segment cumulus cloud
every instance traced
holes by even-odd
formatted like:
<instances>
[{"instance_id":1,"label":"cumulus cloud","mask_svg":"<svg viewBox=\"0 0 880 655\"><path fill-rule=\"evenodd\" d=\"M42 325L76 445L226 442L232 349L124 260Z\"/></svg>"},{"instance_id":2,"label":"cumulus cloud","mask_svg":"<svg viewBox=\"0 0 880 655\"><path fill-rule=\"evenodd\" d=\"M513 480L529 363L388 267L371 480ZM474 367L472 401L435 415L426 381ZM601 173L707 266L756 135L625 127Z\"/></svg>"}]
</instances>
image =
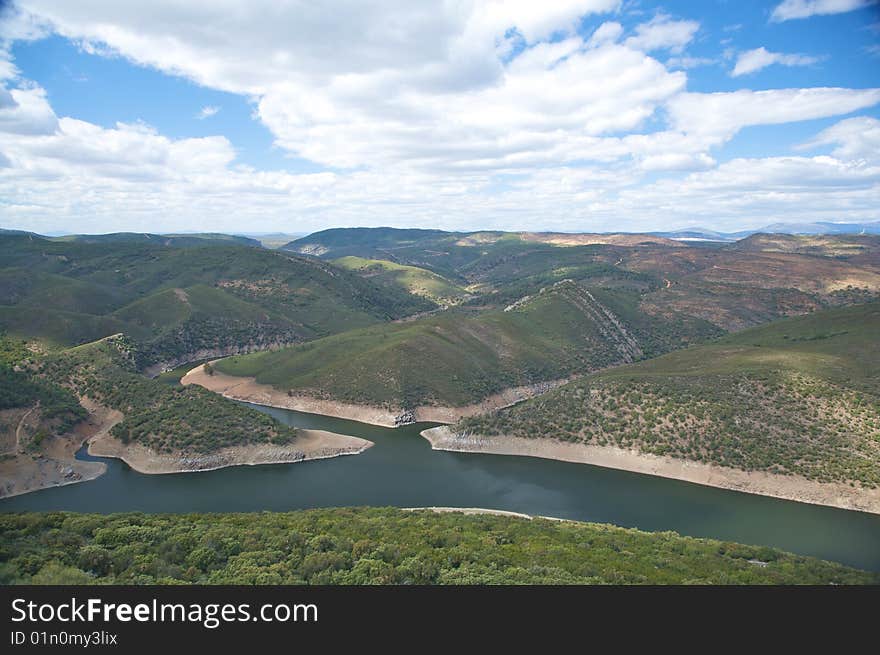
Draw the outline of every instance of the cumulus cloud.
<instances>
[{"instance_id":1,"label":"cumulus cloud","mask_svg":"<svg viewBox=\"0 0 880 655\"><path fill-rule=\"evenodd\" d=\"M738 57L730 76L736 77L755 72L774 64L789 66L804 66L811 65L819 61L819 58L800 54L787 54L768 51L763 47L740 53Z\"/></svg>"},{"instance_id":2,"label":"cumulus cloud","mask_svg":"<svg viewBox=\"0 0 880 655\"><path fill-rule=\"evenodd\" d=\"M880 120L867 116L859 116L841 121L817 134L812 140L798 147L804 150L830 145L835 146L831 153L838 158L848 160L860 160L880 162Z\"/></svg>"},{"instance_id":3,"label":"cumulus cloud","mask_svg":"<svg viewBox=\"0 0 880 655\"><path fill-rule=\"evenodd\" d=\"M755 125L773 125L845 114L880 103L880 88L868 89L854 89L817 87L805 89L774 89L761 91L741 90L734 92L704 93L683 93L675 96L667 104L672 122L676 129L695 135L702 135L715 142L720 142L732 136L743 127Z\"/></svg>"},{"instance_id":4,"label":"cumulus cloud","mask_svg":"<svg viewBox=\"0 0 880 655\"><path fill-rule=\"evenodd\" d=\"M875 4L877 0L785 0L775 7L771 15L771 20L775 22L781 22L794 19L802 19L817 15L828 15L848 12Z\"/></svg>"},{"instance_id":5,"label":"cumulus cloud","mask_svg":"<svg viewBox=\"0 0 880 655\"><path fill-rule=\"evenodd\" d=\"M692 41L699 28L699 23L691 20L675 20L668 16L660 14L650 21L637 26L635 35L627 39L626 43L631 47L648 52L665 49L675 53L680 53L686 45Z\"/></svg>"},{"instance_id":6,"label":"cumulus cloud","mask_svg":"<svg viewBox=\"0 0 880 655\"><path fill-rule=\"evenodd\" d=\"M41 231L131 229L166 231L186 229L306 231L332 225L376 225L578 230L653 229L711 218L718 229L741 227L744 216L765 223L793 216L818 219L845 211L854 220L876 211L877 171L862 155L873 142L855 146L854 126L817 136L816 142L835 146L831 156L724 161L715 150L744 127L842 115L880 103L880 90L832 88L696 93L687 90L687 73L670 69L705 63L685 54L701 26L661 14L627 32L615 19L619 0L413 2L378 0L341 0L329 11L324 3L233 2L213 3L120 3L107 0L21 0L19 39L50 29L99 54L110 54L252 100L256 115L284 150L325 166L324 172L305 174L254 169L237 163L234 146L225 136L173 139L142 123L121 123L109 127L55 114L42 88L9 72L0 101L0 192L3 222ZM583 17L591 16L600 27L583 36Z\"/></svg>"}]
</instances>

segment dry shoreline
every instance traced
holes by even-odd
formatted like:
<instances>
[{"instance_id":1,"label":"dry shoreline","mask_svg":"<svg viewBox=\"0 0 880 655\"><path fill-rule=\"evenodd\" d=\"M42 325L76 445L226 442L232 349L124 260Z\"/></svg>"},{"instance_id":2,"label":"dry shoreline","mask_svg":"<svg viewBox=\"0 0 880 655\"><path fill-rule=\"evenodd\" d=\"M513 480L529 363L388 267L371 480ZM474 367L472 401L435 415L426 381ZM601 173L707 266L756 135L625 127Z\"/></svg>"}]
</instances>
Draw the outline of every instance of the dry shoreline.
<instances>
[{"instance_id":1,"label":"dry shoreline","mask_svg":"<svg viewBox=\"0 0 880 655\"><path fill-rule=\"evenodd\" d=\"M21 453L0 462L0 499L45 489L93 480L104 474L107 469L106 463L78 460L74 455L86 443L90 455L120 459L134 470L144 474L161 474L203 472L234 466L251 466L267 464L285 464L359 454L374 445L371 441L357 437L318 430L299 429L296 439L292 443L283 445L255 444L225 448L213 453L158 453L138 444L124 444L110 434L111 429L124 418L122 413L104 406L87 397L82 397L79 402L89 411L88 418L75 428L73 433L55 439L44 455L32 456Z\"/></svg>"},{"instance_id":2,"label":"dry shoreline","mask_svg":"<svg viewBox=\"0 0 880 655\"><path fill-rule=\"evenodd\" d=\"M422 511L428 511L439 514L448 513L458 513L466 515L490 515L519 518L528 520L539 519L562 522L579 522L574 520L540 515L531 515L519 512L486 508L462 507L440 506L426 506L422 507L417 507L401 508L405 511L415 512Z\"/></svg>"},{"instance_id":3,"label":"dry shoreline","mask_svg":"<svg viewBox=\"0 0 880 655\"><path fill-rule=\"evenodd\" d=\"M255 378L232 376L215 370L211 375L204 372L204 365L198 365L180 379L182 385L196 384L230 399L283 409L319 414L391 428L410 423L421 422L453 423L462 418L496 410L512 405L545 392L568 381L568 378L508 389L488 397L480 402L460 407L438 406L420 406L409 412L401 408L393 410L380 407L339 402L302 395L290 395L269 385L256 382Z\"/></svg>"},{"instance_id":4,"label":"dry shoreline","mask_svg":"<svg viewBox=\"0 0 880 655\"><path fill-rule=\"evenodd\" d=\"M593 465L680 480L703 485L805 503L880 514L880 489L857 489L842 483L820 483L798 476L786 476L762 472L751 472L635 452L614 447L577 444L549 439L531 439L507 436L464 436L456 434L447 425L421 431L421 435L431 443L432 449L470 453L483 453L537 457Z\"/></svg>"},{"instance_id":5,"label":"dry shoreline","mask_svg":"<svg viewBox=\"0 0 880 655\"><path fill-rule=\"evenodd\" d=\"M96 404L86 397L80 400L89 412L87 419L79 424L71 433L51 440L43 453L33 456L18 451L13 457L0 463L0 498L7 498L49 488L65 486L98 478L106 472L106 463L77 460L74 456L86 441L107 433L122 418L122 414Z\"/></svg>"},{"instance_id":6,"label":"dry shoreline","mask_svg":"<svg viewBox=\"0 0 880 655\"><path fill-rule=\"evenodd\" d=\"M373 446L373 442L361 438L318 430L299 429L297 437L293 443L284 445L262 444L228 447L213 453L203 454L173 453L158 453L138 444L125 444L109 435L90 441L88 452L93 455L121 459L133 469L143 474L162 474L204 472L234 466L251 466L267 464L284 464L358 454Z\"/></svg>"}]
</instances>

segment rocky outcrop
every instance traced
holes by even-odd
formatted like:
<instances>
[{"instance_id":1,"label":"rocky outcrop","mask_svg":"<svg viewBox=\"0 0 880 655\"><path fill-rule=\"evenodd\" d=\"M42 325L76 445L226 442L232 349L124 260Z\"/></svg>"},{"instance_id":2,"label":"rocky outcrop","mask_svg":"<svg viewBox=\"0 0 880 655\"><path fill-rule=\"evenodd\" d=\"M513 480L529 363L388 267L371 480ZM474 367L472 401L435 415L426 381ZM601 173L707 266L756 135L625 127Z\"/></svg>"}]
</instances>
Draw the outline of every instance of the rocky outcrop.
<instances>
[{"instance_id":1,"label":"rocky outcrop","mask_svg":"<svg viewBox=\"0 0 880 655\"><path fill-rule=\"evenodd\" d=\"M416 413L412 410L405 410L394 418L394 427L400 427L398 426L408 425L417 422Z\"/></svg>"}]
</instances>

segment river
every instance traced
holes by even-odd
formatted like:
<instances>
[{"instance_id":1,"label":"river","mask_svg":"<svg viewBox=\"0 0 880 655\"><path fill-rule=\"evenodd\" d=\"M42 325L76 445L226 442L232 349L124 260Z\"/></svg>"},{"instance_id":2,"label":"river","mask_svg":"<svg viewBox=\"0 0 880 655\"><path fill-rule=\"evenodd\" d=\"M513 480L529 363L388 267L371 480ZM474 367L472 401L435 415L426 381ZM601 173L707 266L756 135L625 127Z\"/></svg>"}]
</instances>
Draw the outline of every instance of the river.
<instances>
[{"instance_id":1,"label":"river","mask_svg":"<svg viewBox=\"0 0 880 655\"><path fill-rule=\"evenodd\" d=\"M434 425L423 423L391 429L336 418L253 405L287 424L360 436L377 444L360 455L286 465L242 466L208 472L143 476L120 461L107 459L108 473L93 481L40 491L0 501L0 511L33 510L66 510L84 512L237 512L267 510L280 511L315 507L363 505L411 507L428 506L482 507L655 530L673 530L682 534L773 546L800 554L811 555L871 570L880 570L880 515L809 505L588 465L522 457L433 451L419 432ZM82 450L79 457L96 460Z\"/></svg>"}]
</instances>

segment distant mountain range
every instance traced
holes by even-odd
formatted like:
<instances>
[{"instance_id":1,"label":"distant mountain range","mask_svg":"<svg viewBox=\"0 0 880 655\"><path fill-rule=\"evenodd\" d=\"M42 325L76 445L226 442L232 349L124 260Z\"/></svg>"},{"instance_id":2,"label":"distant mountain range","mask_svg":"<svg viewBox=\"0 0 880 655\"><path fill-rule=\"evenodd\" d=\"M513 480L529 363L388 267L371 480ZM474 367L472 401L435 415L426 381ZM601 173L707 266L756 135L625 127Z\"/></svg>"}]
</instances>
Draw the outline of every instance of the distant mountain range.
<instances>
[{"instance_id":1,"label":"distant mountain range","mask_svg":"<svg viewBox=\"0 0 880 655\"><path fill-rule=\"evenodd\" d=\"M823 234L880 234L880 221L859 223L810 222L806 223L775 223L759 229L725 233L698 227L672 231L665 231L649 232L648 234L679 240L714 241L736 241L757 233L773 233L810 235Z\"/></svg>"},{"instance_id":2,"label":"distant mountain range","mask_svg":"<svg viewBox=\"0 0 880 655\"><path fill-rule=\"evenodd\" d=\"M311 234L290 232L224 234L220 233L188 233L166 234L134 233L125 232L99 235L77 234L48 236L22 230L0 228L0 234L28 234L37 237L60 241L75 241L89 243L116 241L153 243L177 246L209 245L213 242L219 245L238 244L273 248L284 247L291 249L290 245ZM824 234L880 234L880 221L862 223L807 222L801 223L774 223L758 229L732 232L724 232L698 227L668 231L634 232L625 234L643 234L683 241L733 242L758 233L773 233L811 235ZM415 238L433 235L440 236L475 234L477 232L448 232L440 230L401 229L395 228L340 228L339 233L343 232L357 242L362 232L374 234L383 229L394 235L395 241L407 233ZM623 234L626 232L600 232L595 234Z\"/></svg>"}]
</instances>

